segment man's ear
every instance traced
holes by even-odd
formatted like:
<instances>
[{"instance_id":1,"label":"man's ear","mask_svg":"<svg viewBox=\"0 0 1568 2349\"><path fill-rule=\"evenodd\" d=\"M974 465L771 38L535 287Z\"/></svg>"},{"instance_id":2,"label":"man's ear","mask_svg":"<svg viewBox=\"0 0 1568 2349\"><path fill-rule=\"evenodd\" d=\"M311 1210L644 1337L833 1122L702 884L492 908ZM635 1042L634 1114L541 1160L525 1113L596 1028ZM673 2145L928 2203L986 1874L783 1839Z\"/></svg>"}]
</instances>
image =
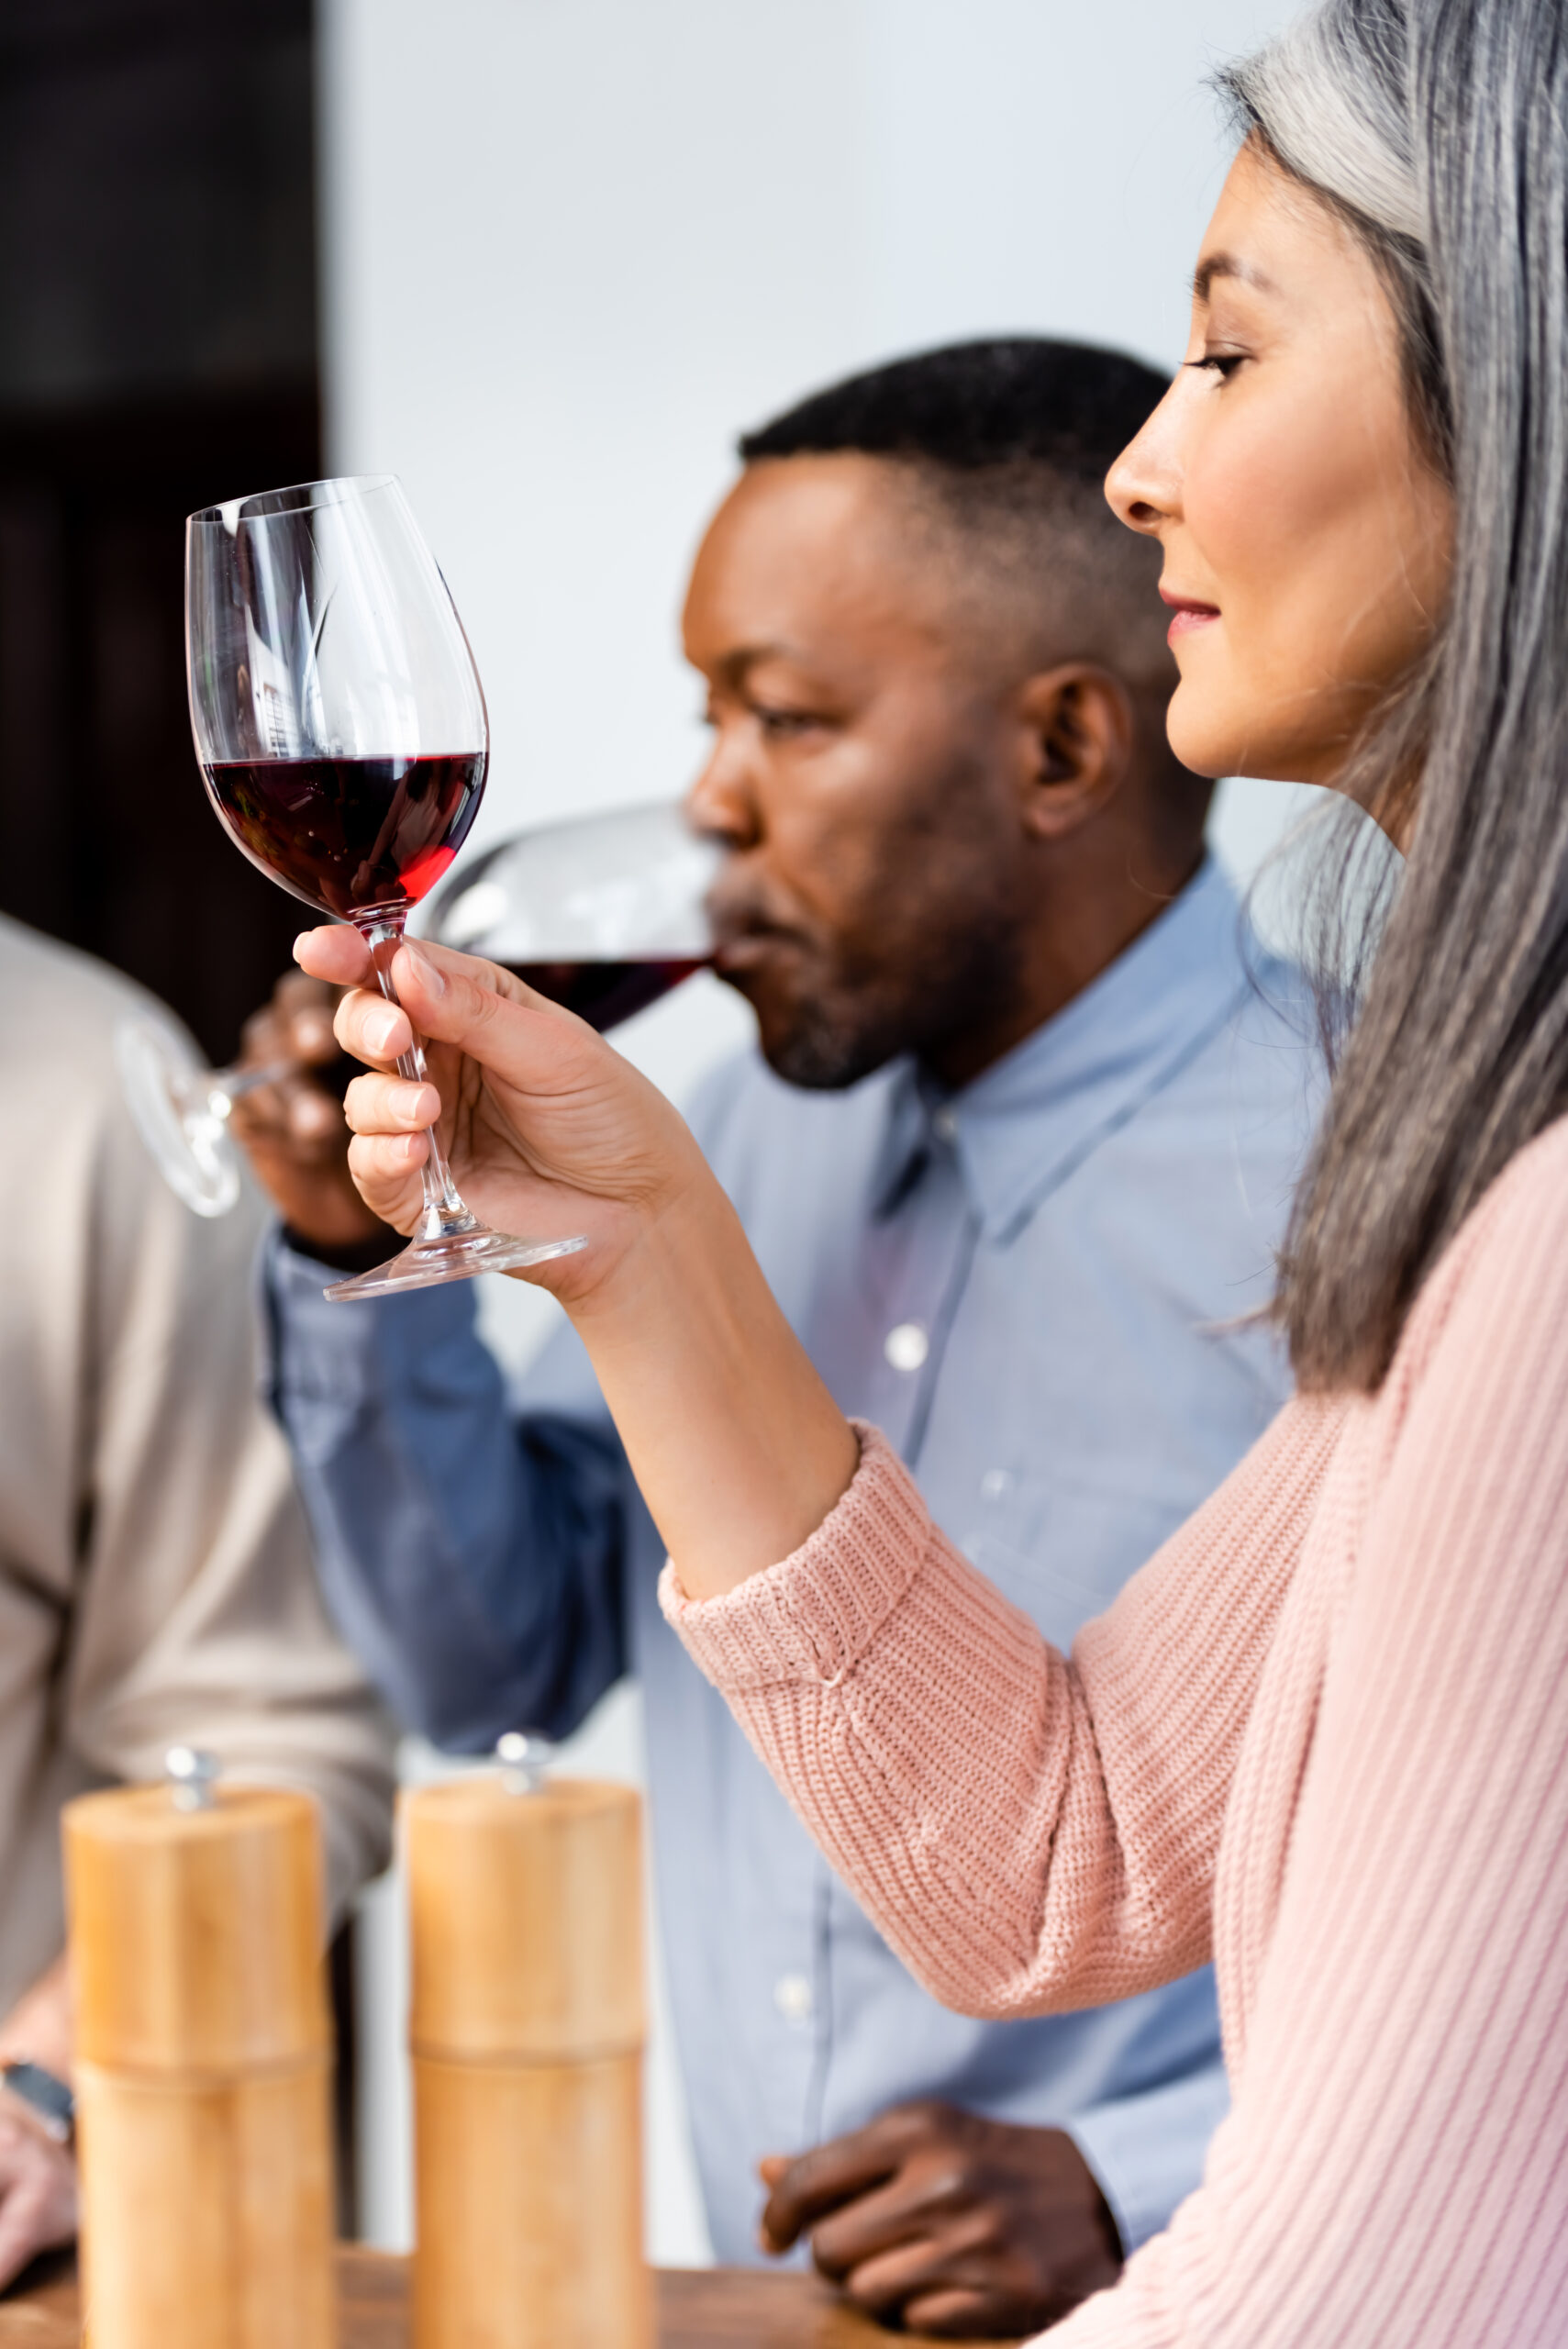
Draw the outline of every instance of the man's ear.
<instances>
[{"instance_id":1,"label":"man's ear","mask_svg":"<svg viewBox=\"0 0 1568 2349\"><path fill-rule=\"evenodd\" d=\"M1134 716L1129 690L1112 673L1090 662L1073 662L1029 678L1017 696L1019 782L1026 828L1038 839L1064 836L1104 808L1120 787L1129 764L1134 737Z\"/></svg>"}]
</instances>

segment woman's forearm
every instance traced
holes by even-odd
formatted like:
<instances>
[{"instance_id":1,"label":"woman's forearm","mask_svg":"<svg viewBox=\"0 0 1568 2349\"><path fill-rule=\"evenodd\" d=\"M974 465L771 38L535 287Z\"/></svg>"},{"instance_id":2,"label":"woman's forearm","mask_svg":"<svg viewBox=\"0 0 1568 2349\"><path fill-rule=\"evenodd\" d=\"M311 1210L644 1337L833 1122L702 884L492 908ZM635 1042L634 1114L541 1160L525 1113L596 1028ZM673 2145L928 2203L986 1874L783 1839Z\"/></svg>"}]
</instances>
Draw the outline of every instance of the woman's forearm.
<instances>
[{"instance_id":1,"label":"woman's forearm","mask_svg":"<svg viewBox=\"0 0 1568 2349\"><path fill-rule=\"evenodd\" d=\"M373 1065L409 1049L411 1014L426 1041L432 1083L407 1082L388 1071L357 1080L345 1105L355 1137L349 1163L363 1197L384 1221L408 1231L421 1212L418 1168L427 1152L426 1130L443 1111L452 1167L467 1201L499 1230L580 1237L582 1249L541 1265L538 1275L569 1312L591 1357L639 1485L690 1597L713 1597L793 1553L827 1516L855 1475L859 1444L773 1300L732 1208L678 1115L647 1081L588 1028L493 965L426 944L399 952L393 969L405 1010L361 991L346 995L336 1015L339 1041ZM315 974L354 988L368 976L368 951L351 930L319 930L298 942L299 960Z\"/></svg>"}]
</instances>

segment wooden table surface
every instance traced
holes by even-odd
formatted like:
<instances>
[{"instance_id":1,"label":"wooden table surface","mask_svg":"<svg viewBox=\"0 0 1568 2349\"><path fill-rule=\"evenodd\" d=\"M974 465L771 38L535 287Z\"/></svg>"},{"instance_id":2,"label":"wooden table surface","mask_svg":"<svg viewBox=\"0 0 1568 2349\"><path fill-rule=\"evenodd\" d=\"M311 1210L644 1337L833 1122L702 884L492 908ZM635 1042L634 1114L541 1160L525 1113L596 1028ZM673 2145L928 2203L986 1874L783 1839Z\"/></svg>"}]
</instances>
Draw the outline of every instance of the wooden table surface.
<instances>
[{"instance_id":1,"label":"wooden table surface","mask_svg":"<svg viewBox=\"0 0 1568 2349\"><path fill-rule=\"evenodd\" d=\"M815 2278L801 2274L717 2269L706 2271L663 2271L658 2277L661 2349L876 2349L913 2336L889 2334L848 2308ZM408 2349L407 2263L401 2258L346 2246L339 2252L343 2349ZM36 2282L0 2300L0 2349L77 2349L80 2334L79 2299L74 2277L66 2271Z\"/></svg>"}]
</instances>

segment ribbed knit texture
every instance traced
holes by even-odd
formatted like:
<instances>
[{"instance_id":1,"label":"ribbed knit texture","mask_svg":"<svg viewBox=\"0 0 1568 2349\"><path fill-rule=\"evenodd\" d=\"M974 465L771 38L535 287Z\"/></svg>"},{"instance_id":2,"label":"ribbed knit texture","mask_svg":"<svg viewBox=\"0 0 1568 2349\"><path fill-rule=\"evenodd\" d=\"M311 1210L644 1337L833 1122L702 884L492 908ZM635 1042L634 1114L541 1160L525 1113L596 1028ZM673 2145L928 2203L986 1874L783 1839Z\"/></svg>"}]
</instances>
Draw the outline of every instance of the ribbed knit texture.
<instances>
[{"instance_id":1,"label":"ribbed knit texture","mask_svg":"<svg viewBox=\"0 0 1568 2349\"><path fill-rule=\"evenodd\" d=\"M1106 2292L1051 2333L1053 2349L1562 2349L1568 2325L1568 1122L1524 1152L1464 1228L1421 1296L1378 1397L1294 1402L1229 1481L1062 1658L932 1527L911 1480L872 1430L851 1491L798 1553L714 1602L687 1603L667 1570L665 1608L837 1867L916 1974L950 2005L991 2016L1063 2009L1129 1995L1215 1957L1234 2099L1198 2190Z\"/></svg>"}]
</instances>

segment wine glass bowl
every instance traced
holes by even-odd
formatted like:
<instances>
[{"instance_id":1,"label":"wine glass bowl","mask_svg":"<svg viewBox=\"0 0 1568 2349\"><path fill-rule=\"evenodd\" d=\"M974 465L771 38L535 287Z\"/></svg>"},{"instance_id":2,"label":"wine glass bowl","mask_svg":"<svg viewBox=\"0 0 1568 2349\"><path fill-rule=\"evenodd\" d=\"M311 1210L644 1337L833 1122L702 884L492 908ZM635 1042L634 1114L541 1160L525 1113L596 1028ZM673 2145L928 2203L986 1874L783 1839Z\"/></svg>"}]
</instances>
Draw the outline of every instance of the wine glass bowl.
<instances>
[{"instance_id":1,"label":"wine glass bowl","mask_svg":"<svg viewBox=\"0 0 1568 2349\"><path fill-rule=\"evenodd\" d=\"M240 1197L241 1176L238 1154L226 1129L234 1097L230 1087L239 1072L207 1070L190 1043L167 1024L149 1015L122 1019L115 1032L115 1053L123 1096L149 1152L177 1196L195 1213L209 1219L228 1214Z\"/></svg>"},{"instance_id":2,"label":"wine glass bowl","mask_svg":"<svg viewBox=\"0 0 1568 2349\"><path fill-rule=\"evenodd\" d=\"M274 881L322 914L354 924L367 941L383 994L395 1003L390 968L407 913L449 868L478 812L488 757L488 722L479 677L451 597L395 478L379 476L305 484L204 508L187 521L187 671L195 751L212 807L240 852ZM432 1132L420 1227L411 1244L391 1262L326 1289L335 1302L528 1265L584 1246L582 1239L529 1240L490 1231L462 1202ZM426 1076L418 1041L397 1063L406 1078Z\"/></svg>"},{"instance_id":3,"label":"wine glass bowl","mask_svg":"<svg viewBox=\"0 0 1568 2349\"><path fill-rule=\"evenodd\" d=\"M270 877L320 912L359 923L397 915L433 886L452 862L479 808L488 753L487 717L478 674L450 596L394 477L308 484L204 509L187 523L187 644L193 731L208 798L238 847Z\"/></svg>"},{"instance_id":4,"label":"wine glass bowl","mask_svg":"<svg viewBox=\"0 0 1568 2349\"><path fill-rule=\"evenodd\" d=\"M648 1006L712 960L715 944L706 899L725 853L717 841L691 829L679 802L660 802L557 821L509 838L473 862L429 896L409 925L412 933L494 961L604 1032Z\"/></svg>"}]
</instances>

